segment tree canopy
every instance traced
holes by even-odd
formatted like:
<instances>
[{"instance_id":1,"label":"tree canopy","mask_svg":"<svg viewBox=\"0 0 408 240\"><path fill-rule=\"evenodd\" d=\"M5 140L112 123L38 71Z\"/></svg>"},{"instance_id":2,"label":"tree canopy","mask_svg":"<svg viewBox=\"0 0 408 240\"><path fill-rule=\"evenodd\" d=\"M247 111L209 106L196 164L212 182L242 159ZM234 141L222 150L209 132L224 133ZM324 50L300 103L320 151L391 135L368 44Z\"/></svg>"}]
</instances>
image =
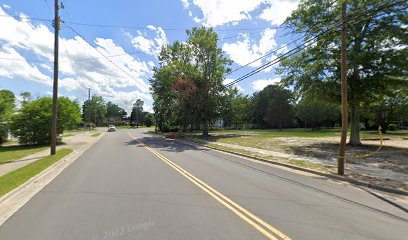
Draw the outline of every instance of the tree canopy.
<instances>
[{"instance_id":1,"label":"tree canopy","mask_svg":"<svg viewBox=\"0 0 408 240\"><path fill-rule=\"evenodd\" d=\"M45 144L50 142L50 138L52 107L52 98L48 97L45 97L28 103L24 105L16 115L13 115L11 127L12 129L12 134L18 138L21 144ZM57 134L61 134L66 130L75 128L81 121L80 104L65 97L59 97L58 100L57 125Z\"/></svg>"},{"instance_id":2,"label":"tree canopy","mask_svg":"<svg viewBox=\"0 0 408 240\"><path fill-rule=\"evenodd\" d=\"M374 97L382 97L386 89L396 89L408 86L406 59L408 53L407 42L407 27L408 19L405 10L408 4L395 0L372 0L368 1L354 0L347 0L348 21L347 36L349 94L348 97L351 115L351 129L350 144L360 144L360 108L364 102L371 102ZM340 33L338 29L340 6L329 0L303 0L284 24L296 34L304 34L304 40L319 36L317 43L310 45L302 52L286 59L282 62L278 72L283 75L283 82L288 86L293 85L301 95L309 94L333 101L339 101L340 95Z\"/></svg>"},{"instance_id":3,"label":"tree canopy","mask_svg":"<svg viewBox=\"0 0 408 240\"><path fill-rule=\"evenodd\" d=\"M163 46L159 58L160 64L159 68L154 68L154 75L150 81L152 85L154 103L153 105L155 113L156 122L160 130L164 130L172 126L177 125L184 129L190 124L193 129L193 125L203 125L203 135L208 135L209 125L213 119L219 115L221 106L221 99L226 90L223 84L224 77L230 70L228 67L230 60L223 55L222 51L217 45L218 36L211 28L207 29L203 27L201 28L195 28L187 31L188 39L185 43L176 41L170 45Z\"/></svg>"}]
</instances>

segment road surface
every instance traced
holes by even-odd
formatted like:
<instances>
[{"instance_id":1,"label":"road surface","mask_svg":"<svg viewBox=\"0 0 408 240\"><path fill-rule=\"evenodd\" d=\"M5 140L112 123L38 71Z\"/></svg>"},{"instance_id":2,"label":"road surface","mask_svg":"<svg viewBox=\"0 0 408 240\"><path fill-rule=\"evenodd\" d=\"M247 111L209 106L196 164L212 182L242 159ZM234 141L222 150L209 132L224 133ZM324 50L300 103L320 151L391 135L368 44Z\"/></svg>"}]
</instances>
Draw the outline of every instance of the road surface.
<instances>
[{"instance_id":1,"label":"road surface","mask_svg":"<svg viewBox=\"0 0 408 240\"><path fill-rule=\"evenodd\" d=\"M81 239L284 239L408 239L408 214L393 206L360 189L319 177L291 172L283 168L255 162L235 156L145 134L141 130L122 130L112 133L108 133L3 224L0 228L0 239L14 240Z\"/></svg>"}]
</instances>

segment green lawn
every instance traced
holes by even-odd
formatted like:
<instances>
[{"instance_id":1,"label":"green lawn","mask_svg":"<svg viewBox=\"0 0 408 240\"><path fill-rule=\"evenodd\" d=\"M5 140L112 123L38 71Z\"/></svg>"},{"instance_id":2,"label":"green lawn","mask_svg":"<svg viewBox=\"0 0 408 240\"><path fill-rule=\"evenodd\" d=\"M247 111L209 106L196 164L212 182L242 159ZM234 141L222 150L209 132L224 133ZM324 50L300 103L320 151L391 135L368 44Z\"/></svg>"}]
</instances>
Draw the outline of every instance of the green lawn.
<instances>
[{"instance_id":1,"label":"green lawn","mask_svg":"<svg viewBox=\"0 0 408 240\"><path fill-rule=\"evenodd\" d=\"M102 133L95 133L90 136L92 137L97 137Z\"/></svg>"},{"instance_id":2,"label":"green lawn","mask_svg":"<svg viewBox=\"0 0 408 240\"><path fill-rule=\"evenodd\" d=\"M0 164L20 159L31 154L44 150L48 148L47 146L25 146L14 145L10 146L4 146L0 147Z\"/></svg>"},{"instance_id":3,"label":"green lawn","mask_svg":"<svg viewBox=\"0 0 408 240\"><path fill-rule=\"evenodd\" d=\"M16 170L2 176L0 176L0 197L24 183L34 176L41 172L53 164L58 161L72 152L72 149L61 149L57 151L56 155L43 157L43 158L29 164Z\"/></svg>"}]
</instances>

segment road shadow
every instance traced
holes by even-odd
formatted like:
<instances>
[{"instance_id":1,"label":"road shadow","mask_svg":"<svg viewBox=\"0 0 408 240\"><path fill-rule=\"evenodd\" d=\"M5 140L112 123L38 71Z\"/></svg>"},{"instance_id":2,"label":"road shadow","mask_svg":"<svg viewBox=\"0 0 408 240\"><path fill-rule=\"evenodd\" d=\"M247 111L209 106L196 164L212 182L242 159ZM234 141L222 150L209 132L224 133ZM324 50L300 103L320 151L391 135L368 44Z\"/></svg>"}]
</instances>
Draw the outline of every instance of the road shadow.
<instances>
[{"instance_id":1,"label":"road shadow","mask_svg":"<svg viewBox=\"0 0 408 240\"><path fill-rule=\"evenodd\" d=\"M183 143L176 140L170 139L165 139L160 137L150 136L145 136L141 138L138 139L150 147L164 151L173 152L183 152L187 150L198 150L207 151L207 149L199 147L199 146L191 144ZM139 145L142 146L144 145Z\"/></svg>"}]
</instances>

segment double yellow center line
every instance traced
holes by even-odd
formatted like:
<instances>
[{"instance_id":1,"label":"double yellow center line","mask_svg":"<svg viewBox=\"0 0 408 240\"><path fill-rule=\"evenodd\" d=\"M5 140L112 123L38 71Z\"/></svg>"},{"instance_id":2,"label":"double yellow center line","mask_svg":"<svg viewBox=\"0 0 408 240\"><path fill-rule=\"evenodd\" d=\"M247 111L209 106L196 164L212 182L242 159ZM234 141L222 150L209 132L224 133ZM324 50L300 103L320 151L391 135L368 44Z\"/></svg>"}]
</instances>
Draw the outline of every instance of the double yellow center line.
<instances>
[{"instance_id":1,"label":"double yellow center line","mask_svg":"<svg viewBox=\"0 0 408 240\"><path fill-rule=\"evenodd\" d=\"M133 134L128 133L131 138L141 144L160 159L178 172L185 177L194 184L200 188L207 193L216 200L234 213L264 235L269 239L277 240L280 239L290 240L290 238L269 224L239 205L229 198L219 192L201 180L197 178L187 171L182 168L159 153L132 135Z\"/></svg>"}]
</instances>

